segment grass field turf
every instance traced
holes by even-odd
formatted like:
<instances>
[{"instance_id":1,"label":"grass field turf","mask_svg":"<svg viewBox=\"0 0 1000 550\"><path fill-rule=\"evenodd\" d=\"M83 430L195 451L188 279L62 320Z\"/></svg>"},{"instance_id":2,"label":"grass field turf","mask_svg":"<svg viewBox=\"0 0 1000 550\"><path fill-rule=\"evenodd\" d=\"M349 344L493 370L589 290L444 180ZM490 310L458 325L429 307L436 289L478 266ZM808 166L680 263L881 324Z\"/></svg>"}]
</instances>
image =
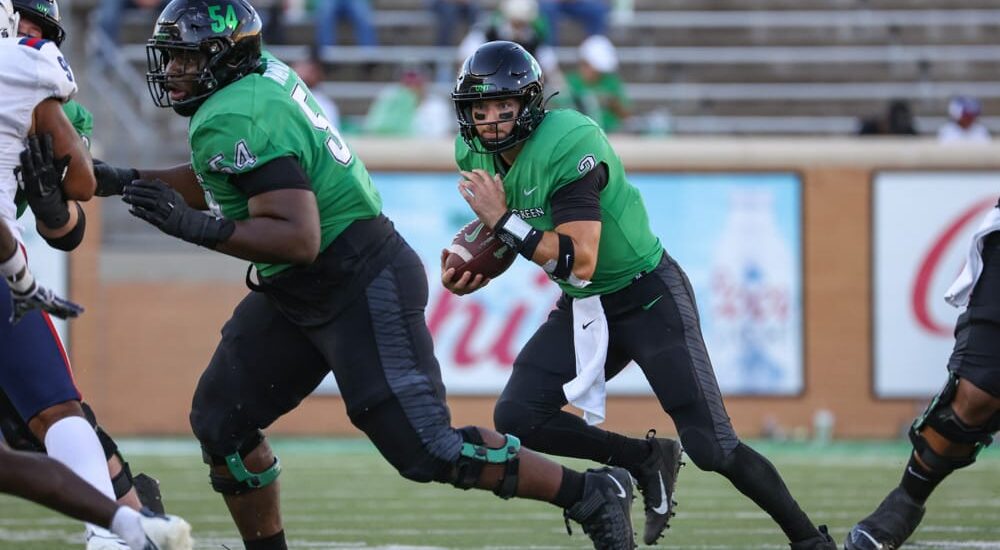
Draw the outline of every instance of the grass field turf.
<instances>
[{"instance_id":1,"label":"grass field turf","mask_svg":"<svg viewBox=\"0 0 1000 550\"><path fill-rule=\"evenodd\" d=\"M273 443L282 461L283 515L291 549L401 548L589 548L588 540L576 524L572 538L566 535L560 510L544 503L529 501L502 501L487 492L460 491L445 485L412 483L400 478L365 439L278 440ZM776 464L799 502L815 521L828 524L839 543L852 523L870 512L898 479L909 448L905 443L839 443L821 447L800 443L751 443ZM682 469L677 493L678 513L660 547L707 550L788 548L781 533L772 521L718 475L702 472L690 464ZM907 549L1000 549L1000 453L988 448L975 465L951 477L931 498L929 511ZM145 471L160 479L168 511L182 515L192 523L199 549L243 548L220 497L211 491L198 449L192 441L134 440L121 444L135 471ZM0 549L35 550L83 547L80 524L32 504L0 495ZM640 497L633 506L633 523L641 533L642 506ZM581 461L566 461L571 467L589 467Z\"/></svg>"}]
</instances>

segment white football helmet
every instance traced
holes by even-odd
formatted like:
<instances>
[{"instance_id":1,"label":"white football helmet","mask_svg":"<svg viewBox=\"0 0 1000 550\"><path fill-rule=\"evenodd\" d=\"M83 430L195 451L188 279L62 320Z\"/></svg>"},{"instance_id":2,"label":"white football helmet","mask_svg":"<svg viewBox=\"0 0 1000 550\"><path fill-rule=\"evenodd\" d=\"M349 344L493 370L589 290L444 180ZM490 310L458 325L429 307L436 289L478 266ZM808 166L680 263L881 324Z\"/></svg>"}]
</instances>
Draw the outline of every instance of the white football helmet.
<instances>
[{"instance_id":1,"label":"white football helmet","mask_svg":"<svg viewBox=\"0 0 1000 550\"><path fill-rule=\"evenodd\" d=\"M9 40L17 38L18 27L20 14L15 11L12 0L0 0L0 40Z\"/></svg>"}]
</instances>

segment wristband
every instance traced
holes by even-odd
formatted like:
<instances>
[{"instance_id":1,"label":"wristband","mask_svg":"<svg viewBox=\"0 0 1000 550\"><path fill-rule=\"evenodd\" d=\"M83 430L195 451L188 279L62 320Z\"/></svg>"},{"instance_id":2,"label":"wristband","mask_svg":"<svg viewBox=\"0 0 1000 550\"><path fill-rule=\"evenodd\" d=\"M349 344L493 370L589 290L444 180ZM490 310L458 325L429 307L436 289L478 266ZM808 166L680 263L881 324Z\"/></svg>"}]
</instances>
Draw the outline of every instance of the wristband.
<instances>
[{"instance_id":1,"label":"wristband","mask_svg":"<svg viewBox=\"0 0 1000 550\"><path fill-rule=\"evenodd\" d=\"M536 249L542 238L544 232L535 229L510 209L495 223L494 232L504 243L513 248L530 261Z\"/></svg>"}]
</instances>

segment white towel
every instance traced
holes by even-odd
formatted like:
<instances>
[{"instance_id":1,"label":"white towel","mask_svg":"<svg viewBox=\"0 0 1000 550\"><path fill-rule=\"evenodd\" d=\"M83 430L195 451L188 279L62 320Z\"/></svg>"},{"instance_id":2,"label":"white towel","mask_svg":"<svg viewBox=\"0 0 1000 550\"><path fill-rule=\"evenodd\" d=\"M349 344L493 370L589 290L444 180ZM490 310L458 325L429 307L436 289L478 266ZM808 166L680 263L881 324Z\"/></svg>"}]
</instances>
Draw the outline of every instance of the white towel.
<instances>
[{"instance_id":1,"label":"white towel","mask_svg":"<svg viewBox=\"0 0 1000 550\"><path fill-rule=\"evenodd\" d=\"M977 230L973 237L966 264L958 277L946 292L945 299L948 303L956 307L962 307L967 306L972 291L982 271L983 266L981 255L985 236L994 231L1000 231L1000 206L991 209Z\"/></svg>"},{"instance_id":2,"label":"white towel","mask_svg":"<svg viewBox=\"0 0 1000 550\"><path fill-rule=\"evenodd\" d=\"M577 298L573 300L573 330L577 377L563 385L564 393L569 403L583 411L583 418L590 425L596 425L605 421L605 366L609 336L608 325L599 295L585 298Z\"/></svg>"}]
</instances>

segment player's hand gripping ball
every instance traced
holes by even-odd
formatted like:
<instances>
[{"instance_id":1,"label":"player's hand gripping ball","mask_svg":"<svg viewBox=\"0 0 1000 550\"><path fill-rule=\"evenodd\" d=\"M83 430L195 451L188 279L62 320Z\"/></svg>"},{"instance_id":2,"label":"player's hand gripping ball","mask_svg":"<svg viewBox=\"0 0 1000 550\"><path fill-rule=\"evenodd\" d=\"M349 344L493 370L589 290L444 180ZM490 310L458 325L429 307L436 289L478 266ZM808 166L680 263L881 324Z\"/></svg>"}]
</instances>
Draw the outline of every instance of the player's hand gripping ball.
<instances>
[{"instance_id":1,"label":"player's hand gripping ball","mask_svg":"<svg viewBox=\"0 0 1000 550\"><path fill-rule=\"evenodd\" d=\"M476 219L467 224L457 233L448 249L448 254L445 260L444 269L455 267L454 281L458 279L466 272L471 272L473 278L477 274L490 279L497 277L509 268L516 258L517 252L498 239L480 220Z\"/></svg>"}]
</instances>

